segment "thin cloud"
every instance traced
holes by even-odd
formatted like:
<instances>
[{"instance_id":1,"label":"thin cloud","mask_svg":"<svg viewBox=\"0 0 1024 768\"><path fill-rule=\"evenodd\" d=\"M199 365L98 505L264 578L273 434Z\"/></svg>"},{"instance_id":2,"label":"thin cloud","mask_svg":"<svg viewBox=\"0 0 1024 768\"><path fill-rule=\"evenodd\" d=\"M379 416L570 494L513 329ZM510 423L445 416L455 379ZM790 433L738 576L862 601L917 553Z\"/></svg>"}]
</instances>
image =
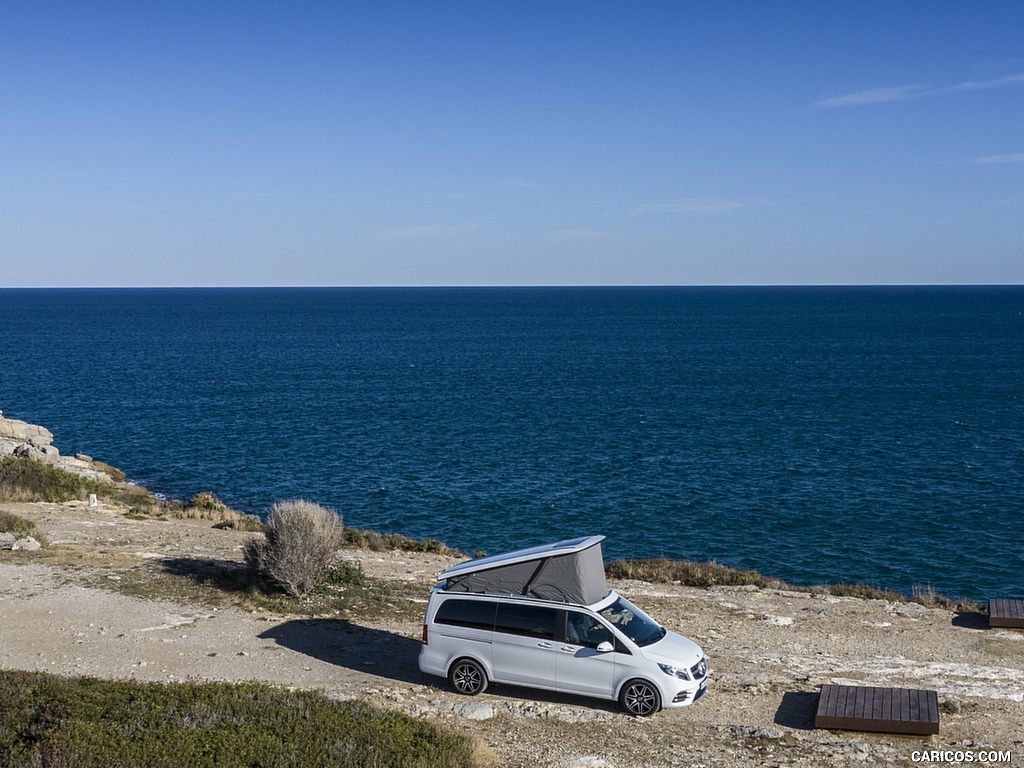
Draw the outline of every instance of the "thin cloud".
<instances>
[{"instance_id":1,"label":"thin cloud","mask_svg":"<svg viewBox=\"0 0 1024 768\"><path fill-rule=\"evenodd\" d=\"M506 181L505 183L510 186L522 188L538 188L543 185L518 178L514 178Z\"/></svg>"},{"instance_id":2,"label":"thin cloud","mask_svg":"<svg viewBox=\"0 0 1024 768\"><path fill-rule=\"evenodd\" d=\"M949 92L983 90L1011 85L1024 84L1024 73L1017 74L991 80L978 82L972 81L967 81L945 89Z\"/></svg>"},{"instance_id":3,"label":"thin cloud","mask_svg":"<svg viewBox=\"0 0 1024 768\"><path fill-rule=\"evenodd\" d=\"M922 86L907 86L872 89L853 94L821 100L815 106L828 109L900 101L922 95L928 90Z\"/></svg>"},{"instance_id":4,"label":"thin cloud","mask_svg":"<svg viewBox=\"0 0 1024 768\"><path fill-rule=\"evenodd\" d=\"M1008 76L985 81L967 81L948 86L911 85L871 89L851 94L820 100L812 106L828 109L859 106L882 103L903 101L909 99L983 90L1024 84L1024 72Z\"/></svg>"},{"instance_id":5,"label":"thin cloud","mask_svg":"<svg viewBox=\"0 0 1024 768\"><path fill-rule=\"evenodd\" d=\"M654 213L671 213L680 214L703 213L720 213L745 208L766 205L767 201L759 200L728 200L708 198L689 198L672 201L643 205L631 210L631 215L640 215Z\"/></svg>"},{"instance_id":6,"label":"thin cloud","mask_svg":"<svg viewBox=\"0 0 1024 768\"><path fill-rule=\"evenodd\" d=\"M1014 154L996 155L981 157L968 161L973 164L985 165L998 164L1003 164L1024 163L1024 153Z\"/></svg>"}]
</instances>

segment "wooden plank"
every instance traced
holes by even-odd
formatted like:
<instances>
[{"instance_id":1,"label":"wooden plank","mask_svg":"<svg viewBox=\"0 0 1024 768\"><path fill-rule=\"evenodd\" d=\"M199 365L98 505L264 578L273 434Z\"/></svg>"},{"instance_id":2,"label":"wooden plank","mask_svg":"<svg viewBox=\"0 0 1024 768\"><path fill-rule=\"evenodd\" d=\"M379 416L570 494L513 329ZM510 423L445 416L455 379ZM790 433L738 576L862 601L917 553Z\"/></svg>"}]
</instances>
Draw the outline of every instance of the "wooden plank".
<instances>
[{"instance_id":1,"label":"wooden plank","mask_svg":"<svg viewBox=\"0 0 1024 768\"><path fill-rule=\"evenodd\" d=\"M816 728L834 728L841 727L838 722L841 720L840 713L845 711L846 687L836 685L826 684L821 686L819 697L819 704L815 720Z\"/></svg>"},{"instance_id":2,"label":"wooden plank","mask_svg":"<svg viewBox=\"0 0 1024 768\"><path fill-rule=\"evenodd\" d=\"M937 692L932 690L925 690L924 692L927 706L925 716L928 722L938 722L939 717Z\"/></svg>"},{"instance_id":3,"label":"wooden plank","mask_svg":"<svg viewBox=\"0 0 1024 768\"><path fill-rule=\"evenodd\" d=\"M903 707L902 709L902 700L900 694L900 690L895 688L890 688L890 694L892 712L891 713L890 719L894 721L900 721L902 718Z\"/></svg>"},{"instance_id":4,"label":"wooden plank","mask_svg":"<svg viewBox=\"0 0 1024 768\"><path fill-rule=\"evenodd\" d=\"M989 599L989 626L1005 628L1024 628L1024 600L999 598Z\"/></svg>"},{"instance_id":5,"label":"wooden plank","mask_svg":"<svg viewBox=\"0 0 1024 768\"><path fill-rule=\"evenodd\" d=\"M989 603L989 627L1015 628L1024 628L1024 600L992 599Z\"/></svg>"},{"instance_id":6,"label":"wooden plank","mask_svg":"<svg viewBox=\"0 0 1024 768\"><path fill-rule=\"evenodd\" d=\"M885 696L885 689L879 688L871 688L871 706L870 713L867 714L871 719L876 720L882 719L882 712L883 700Z\"/></svg>"},{"instance_id":7,"label":"wooden plank","mask_svg":"<svg viewBox=\"0 0 1024 768\"><path fill-rule=\"evenodd\" d=\"M818 715L827 716L831 716L835 714L837 705L838 690L837 686L828 685L823 687L819 697Z\"/></svg>"},{"instance_id":8,"label":"wooden plank","mask_svg":"<svg viewBox=\"0 0 1024 768\"><path fill-rule=\"evenodd\" d=\"M835 685L827 684L821 686L815 726L819 728L927 735L939 733L939 718L937 692L928 690Z\"/></svg>"}]
</instances>

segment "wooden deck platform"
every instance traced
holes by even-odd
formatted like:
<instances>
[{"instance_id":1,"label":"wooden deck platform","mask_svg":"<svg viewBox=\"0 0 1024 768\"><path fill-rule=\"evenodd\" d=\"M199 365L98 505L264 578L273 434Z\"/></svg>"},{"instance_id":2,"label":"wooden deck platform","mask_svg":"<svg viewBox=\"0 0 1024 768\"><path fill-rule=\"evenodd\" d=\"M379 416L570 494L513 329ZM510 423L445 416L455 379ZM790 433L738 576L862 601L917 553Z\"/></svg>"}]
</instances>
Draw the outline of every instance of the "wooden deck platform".
<instances>
[{"instance_id":1,"label":"wooden deck platform","mask_svg":"<svg viewBox=\"0 0 1024 768\"><path fill-rule=\"evenodd\" d=\"M989 627L1024 628L1024 600L1018 599L989 599Z\"/></svg>"},{"instance_id":2,"label":"wooden deck platform","mask_svg":"<svg viewBox=\"0 0 1024 768\"><path fill-rule=\"evenodd\" d=\"M923 735L939 734L939 718L937 692L932 690L837 685L825 684L821 688L815 722L817 728Z\"/></svg>"}]
</instances>

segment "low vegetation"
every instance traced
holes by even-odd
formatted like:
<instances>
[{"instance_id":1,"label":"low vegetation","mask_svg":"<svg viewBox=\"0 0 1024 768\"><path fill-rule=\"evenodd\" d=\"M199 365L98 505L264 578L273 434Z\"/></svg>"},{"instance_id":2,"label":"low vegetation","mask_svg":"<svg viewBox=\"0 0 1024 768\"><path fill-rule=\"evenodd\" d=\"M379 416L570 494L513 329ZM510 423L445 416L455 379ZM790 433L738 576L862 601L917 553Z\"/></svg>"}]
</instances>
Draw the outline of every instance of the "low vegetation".
<instances>
[{"instance_id":1,"label":"low vegetation","mask_svg":"<svg viewBox=\"0 0 1024 768\"><path fill-rule=\"evenodd\" d=\"M736 569L710 561L701 563L655 558L613 561L606 564L605 570L607 578L630 579L658 583L669 583L702 588L717 586L754 586L767 589L780 589L867 599L879 599L897 603L909 602L907 596L899 592L863 584L831 584L803 587L791 585L779 579L765 576L756 571ZM928 606L974 613L985 612L983 606L975 601L949 598L935 593L933 589L915 586L909 601Z\"/></svg>"},{"instance_id":2,"label":"low vegetation","mask_svg":"<svg viewBox=\"0 0 1024 768\"><path fill-rule=\"evenodd\" d=\"M721 565L713 561L700 563L687 561L677 561L660 558L611 561L604 566L608 578L630 579L658 583L670 583L705 588L718 585L723 586L735 586L752 585L764 588L785 588L786 584L780 580L766 577L755 571L745 571Z\"/></svg>"},{"instance_id":3,"label":"low vegetation","mask_svg":"<svg viewBox=\"0 0 1024 768\"><path fill-rule=\"evenodd\" d=\"M160 501L142 487L124 482L124 475L120 471L99 462L93 461L94 466L111 476L111 483L78 474L33 458L5 456L0 459L0 502L42 502L61 503L75 500L86 501L91 495L108 502L128 507L127 515L135 519L155 518L166 519L190 519L209 520L217 527L248 531L261 531L263 526L259 517L231 509L210 492L198 493L187 503Z\"/></svg>"},{"instance_id":4,"label":"low vegetation","mask_svg":"<svg viewBox=\"0 0 1024 768\"><path fill-rule=\"evenodd\" d=\"M989 608L976 601L964 599L956 599L936 593L932 586L913 585L911 601L926 606L940 608L968 613L987 613Z\"/></svg>"},{"instance_id":5,"label":"low vegetation","mask_svg":"<svg viewBox=\"0 0 1024 768\"><path fill-rule=\"evenodd\" d=\"M337 559L317 587L300 600L284 592L277 584L257 578L239 597L239 604L248 609L255 609L281 615L300 615L314 617L330 616L353 621L393 620L398 619L415 620L422 619L423 607L423 588L418 584L374 577L367 575L359 563Z\"/></svg>"},{"instance_id":6,"label":"low vegetation","mask_svg":"<svg viewBox=\"0 0 1024 768\"><path fill-rule=\"evenodd\" d=\"M148 684L126 681L104 681L88 678L67 679L42 673L0 671L0 767L45 766L52 768L108 768L146 766L164 768L316 766L362 767L465 768L480 764L472 743L466 737L399 713L387 712L354 701L337 702L310 691L286 691L262 684Z\"/></svg>"},{"instance_id":7,"label":"low vegetation","mask_svg":"<svg viewBox=\"0 0 1024 768\"><path fill-rule=\"evenodd\" d=\"M86 500L91 493L99 498L131 507L156 503L148 491L138 486L102 481L76 474L38 460L26 457L5 456L0 459L0 501L13 502L64 502L74 500Z\"/></svg>"},{"instance_id":8,"label":"low vegetation","mask_svg":"<svg viewBox=\"0 0 1024 768\"><path fill-rule=\"evenodd\" d=\"M11 513L0 511L0 533L9 533L19 538L30 536L34 538L42 543L46 539L34 523L21 517Z\"/></svg>"},{"instance_id":9,"label":"low vegetation","mask_svg":"<svg viewBox=\"0 0 1024 768\"><path fill-rule=\"evenodd\" d=\"M202 492L193 496L189 503L181 506L168 504L167 511L169 517L187 519L208 520L213 522L215 528L229 528L237 530L253 532L262 532L264 527L259 517L231 509L211 492Z\"/></svg>"},{"instance_id":10,"label":"low vegetation","mask_svg":"<svg viewBox=\"0 0 1024 768\"><path fill-rule=\"evenodd\" d=\"M907 602L907 596L894 590L881 588L862 583L839 583L833 584L816 585L808 588L795 588L815 594L825 594L838 597L851 597L861 599L878 599L896 603Z\"/></svg>"},{"instance_id":11,"label":"low vegetation","mask_svg":"<svg viewBox=\"0 0 1024 768\"><path fill-rule=\"evenodd\" d=\"M374 531L345 527L344 532L344 545L349 547L381 551L395 550L402 551L431 553L454 557L463 557L462 553L433 538L415 539L392 533L381 534Z\"/></svg>"},{"instance_id":12,"label":"low vegetation","mask_svg":"<svg viewBox=\"0 0 1024 768\"><path fill-rule=\"evenodd\" d=\"M317 504L299 500L274 503L264 529L264 535L252 538L247 542L244 550L246 561L254 571L265 575L294 597L304 598L322 583L333 565L336 554L344 543L342 519L338 514Z\"/></svg>"}]
</instances>

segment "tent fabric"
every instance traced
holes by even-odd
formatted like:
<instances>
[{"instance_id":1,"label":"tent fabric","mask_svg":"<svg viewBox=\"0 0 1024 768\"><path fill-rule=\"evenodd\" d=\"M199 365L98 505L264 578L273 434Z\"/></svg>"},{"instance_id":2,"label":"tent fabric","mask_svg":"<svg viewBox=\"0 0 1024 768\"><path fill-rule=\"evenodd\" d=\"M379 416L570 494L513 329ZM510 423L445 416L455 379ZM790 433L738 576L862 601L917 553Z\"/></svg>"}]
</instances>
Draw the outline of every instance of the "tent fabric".
<instances>
[{"instance_id":1,"label":"tent fabric","mask_svg":"<svg viewBox=\"0 0 1024 768\"><path fill-rule=\"evenodd\" d=\"M568 554L547 554L539 558L471 572L461 576L450 576L447 581L446 590L452 592L516 594L555 601L587 605L597 602L609 594L605 579L601 547L598 543L586 549Z\"/></svg>"}]
</instances>

